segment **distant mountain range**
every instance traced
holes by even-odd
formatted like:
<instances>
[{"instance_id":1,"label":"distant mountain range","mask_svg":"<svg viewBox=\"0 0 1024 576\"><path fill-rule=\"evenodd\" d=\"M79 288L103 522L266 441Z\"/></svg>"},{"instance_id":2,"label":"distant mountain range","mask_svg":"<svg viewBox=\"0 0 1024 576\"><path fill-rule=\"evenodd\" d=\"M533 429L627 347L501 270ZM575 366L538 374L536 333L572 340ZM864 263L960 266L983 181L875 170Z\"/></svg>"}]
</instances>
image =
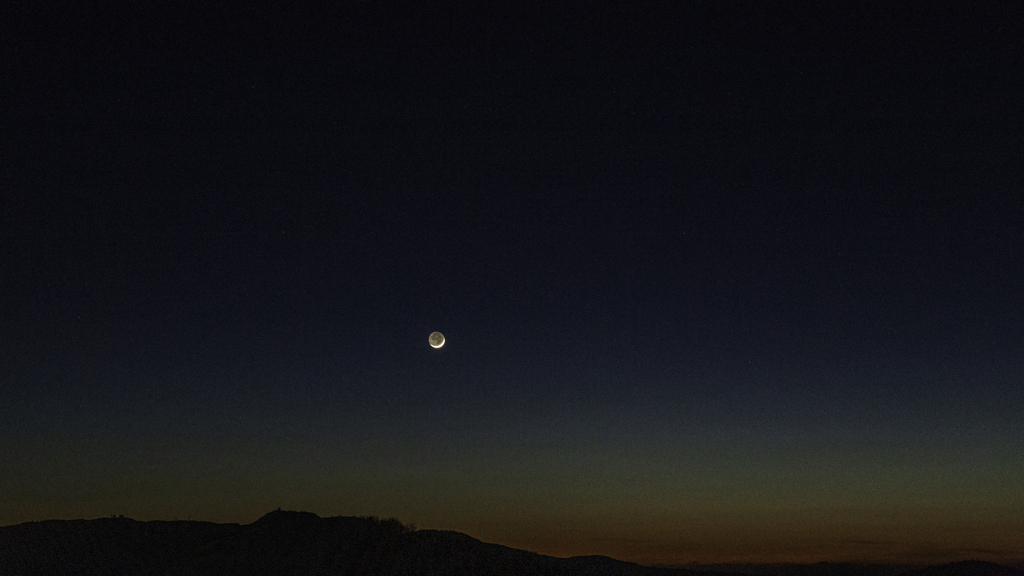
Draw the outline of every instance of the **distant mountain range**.
<instances>
[{"instance_id":1,"label":"distant mountain range","mask_svg":"<svg viewBox=\"0 0 1024 576\"><path fill-rule=\"evenodd\" d=\"M186 521L159 521L141 522L120 517L91 520L53 520L0 527L0 576L43 575L133 575L188 576L272 575L309 576L320 575L445 576L526 575L551 576L712 576L724 573L671 568L647 567L602 556L556 558L483 542L454 531L414 530L393 519L350 517L323 518L307 512L274 511L247 525ZM964 562L907 572L905 576L1024 576L1024 572L995 564L980 562ZM834 565L842 576L870 576L868 570L858 575L854 565ZM827 574L826 565L810 565L820 567L805 574Z\"/></svg>"}]
</instances>

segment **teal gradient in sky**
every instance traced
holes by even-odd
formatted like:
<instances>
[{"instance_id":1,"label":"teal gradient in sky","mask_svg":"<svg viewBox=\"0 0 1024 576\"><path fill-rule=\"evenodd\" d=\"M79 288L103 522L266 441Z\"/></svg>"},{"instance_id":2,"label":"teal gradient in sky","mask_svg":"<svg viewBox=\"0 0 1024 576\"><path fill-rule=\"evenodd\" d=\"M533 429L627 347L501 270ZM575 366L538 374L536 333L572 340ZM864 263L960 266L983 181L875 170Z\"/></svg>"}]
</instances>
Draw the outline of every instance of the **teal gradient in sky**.
<instances>
[{"instance_id":1,"label":"teal gradient in sky","mask_svg":"<svg viewBox=\"0 0 1024 576\"><path fill-rule=\"evenodd\" d=\"M494 386L502 372L452 346L439 369L460 382L482 379L449 397L429 387L403 386L401 392L357 400L343 393L343 373L281 374L259 390L289 390L287 398L260 391L245 401L244 410L210 403L207 409L231 415L224 422L205 414L173 411L175 418L141 420L129 412L91 420L85 413L68 414L70 435L37 430L6 438L4 486L3 525L44 518L91 518L117 513L140 519L186 518L245 523L278 506L330 515L390 514L419 526L460 530L481 539L556 555L604 554L645 563L853 560L942 561L969 556L1004 561L1018 553L1024 526L1024 499L1018 481L1024 469L1019 453L1022 426L1013 409L1023 398L981 392L1014 388L997 377L1015 371L1010 363L984 375L959 374L949 365L902 373L898 393L885 369L853 366L783 375L749 366L689 377L611 387L549 379L544 384ZM771 390L793 376L816 382L782 394Z\"/></svg>"}]
</instances>

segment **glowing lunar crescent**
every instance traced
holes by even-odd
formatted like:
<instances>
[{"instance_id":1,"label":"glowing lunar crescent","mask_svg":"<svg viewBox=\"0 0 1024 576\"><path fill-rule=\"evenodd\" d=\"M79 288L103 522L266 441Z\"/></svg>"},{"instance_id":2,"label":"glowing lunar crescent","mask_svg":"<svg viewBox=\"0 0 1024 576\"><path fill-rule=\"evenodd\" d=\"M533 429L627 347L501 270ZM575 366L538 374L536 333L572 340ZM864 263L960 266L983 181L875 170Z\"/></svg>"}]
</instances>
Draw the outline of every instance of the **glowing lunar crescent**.
<instances>
[{"instance_id":1,"label":"glowing lunar crescent","mask_svg":"<svg viewBox=\"0 0 1024 576\"><path fill-rule=\"evenodd\" d=\"M428 340L431 347L435 348L439 348L443 346L445 342L444 336L439 332L434 331L430 336Z\"/></svg>"}]
</instances>

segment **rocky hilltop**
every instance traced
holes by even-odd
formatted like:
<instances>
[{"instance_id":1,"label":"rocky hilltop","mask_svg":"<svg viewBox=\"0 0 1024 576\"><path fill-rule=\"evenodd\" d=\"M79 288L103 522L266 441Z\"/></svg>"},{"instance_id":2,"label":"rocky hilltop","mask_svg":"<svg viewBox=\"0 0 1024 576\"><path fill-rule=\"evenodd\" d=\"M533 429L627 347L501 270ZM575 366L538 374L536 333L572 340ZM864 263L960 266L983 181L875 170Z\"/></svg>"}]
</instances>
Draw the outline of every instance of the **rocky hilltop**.
<instances>
[{"instance_id":1,"label":"rocky hilltop","mask_svg":"<svg viewBox=\"0 0 1024 576\"><path fill-rule=\"evenodd\" d=\"M557 558L483 542L459 532L413 529L396 520L367 517L322 517L306 512L274 511L248 525L185 521L137 521L123 517L86 520L32 522L0 528L0 576L43 575L152 575L156 576L255 575L324 576L330 575L437 576L535 575L540 576L723 576L723 573L643 566L602 556ZM963 562L908 572L904 576L1024 576L1024 572L1003 566L981 562ZM842 565L841 576L857 576L852 565Z\"/></svg>"}]
</instances>

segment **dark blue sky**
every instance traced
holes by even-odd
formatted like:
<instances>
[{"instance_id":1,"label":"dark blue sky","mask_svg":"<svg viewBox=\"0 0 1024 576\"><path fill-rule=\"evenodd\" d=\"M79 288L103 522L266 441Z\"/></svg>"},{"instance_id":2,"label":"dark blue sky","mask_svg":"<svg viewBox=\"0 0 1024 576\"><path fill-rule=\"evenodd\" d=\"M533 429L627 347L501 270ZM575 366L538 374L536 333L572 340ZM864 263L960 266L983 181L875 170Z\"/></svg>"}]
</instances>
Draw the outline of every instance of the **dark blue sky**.
<instances>
[{"instance_id":1,"label":"dark blue sky","mask_svg":"<svg viewBox=\"0 0 1024 576\"><path fill-rule=\"evenodd\" d=\"M326 12L255 6L242 12L129 5L44 14L12 8L2 65L0 267L0 524L123 513L140 519L186 517L246 523L279 506L330 515L376 514L553 554L605 554L638 561L917 560L1024 557L1024 502L1015 484L1021 473L1024 290L1020 13L1009 6L722 4L399 10L350 2ZM448 338L440 351L426 345L435 329Z\"/></svg>"}]
</instances>

